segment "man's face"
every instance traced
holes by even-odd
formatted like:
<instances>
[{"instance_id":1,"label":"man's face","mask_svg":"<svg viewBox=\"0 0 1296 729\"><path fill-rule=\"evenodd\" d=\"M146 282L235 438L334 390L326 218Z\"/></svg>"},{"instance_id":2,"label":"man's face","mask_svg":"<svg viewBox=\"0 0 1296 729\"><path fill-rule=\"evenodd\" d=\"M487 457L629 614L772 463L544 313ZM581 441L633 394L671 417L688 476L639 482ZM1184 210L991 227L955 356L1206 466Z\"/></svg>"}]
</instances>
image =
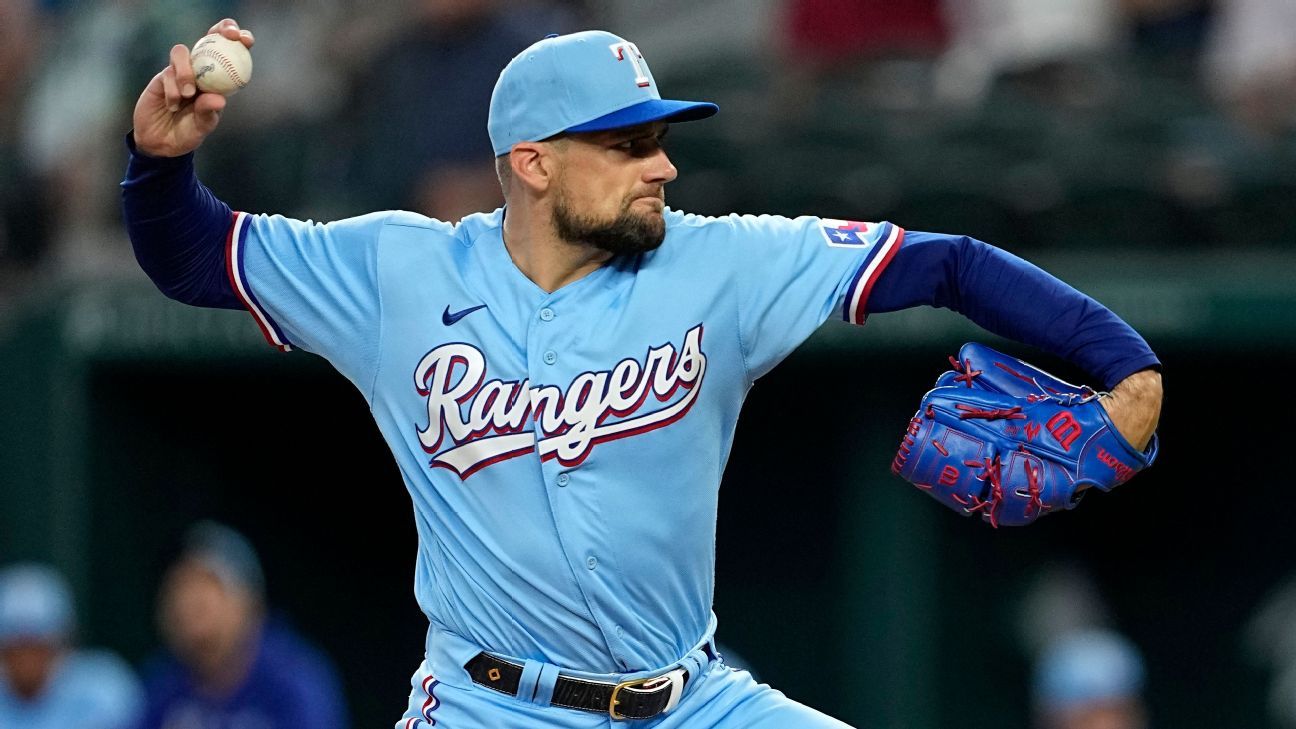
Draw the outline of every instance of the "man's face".
<instances>
[{"instance_id":1,"label":"man's face","mask_svg":"<svg viewBox=\"0 0 1296 729\"><path fill-rule=\"evenodd\" d=\"M1050 729L1145 729L1147 725L1142 705L1135 701L1115 701L1092 706L1059 712L1048 725Z\"/></svg>"},{"instance_id":2,"label":"man's face","mask_svg":"<svg viewBox=\"0 0 1296 729\"><path fill-rule=\"evenodd\" d=\"M34 698L44 691L53 673L58 659L62 653L62 647L52 642L33 640L23 640L0 646L0 669L13 689L19 696L29 699Z\"/></svg>"},{"instance_id":3,"label":"man's face","mask_svg":"<svg viewBox=\"0 0 1296 729\"><path fill-rule=\"evenodd\" d=\"M259 616L259 602L245 590L228 587L200 562L186 561L176 566L168 576L161 593L160 622L163 635L172 649L181 660L199 673L208 675L235 657L244 646Z\"/></svg>"},{"instance_id":4,"label":"man's face","mask_svg":"<svg viewBox=\"0 0 1296 729\"><path fill-rule=\"evenodd\" d=\"M617 255L649 251L659 247L665 235L664 208L664 185L677 177L677 171L666 154L662 142L667 130L665 122L656 122L616 130L568 135L563 143L556 144L561 168L555 183L553 214L554 226L559 237L569 242L590 245Z\"/></svg>"}]
</instances>

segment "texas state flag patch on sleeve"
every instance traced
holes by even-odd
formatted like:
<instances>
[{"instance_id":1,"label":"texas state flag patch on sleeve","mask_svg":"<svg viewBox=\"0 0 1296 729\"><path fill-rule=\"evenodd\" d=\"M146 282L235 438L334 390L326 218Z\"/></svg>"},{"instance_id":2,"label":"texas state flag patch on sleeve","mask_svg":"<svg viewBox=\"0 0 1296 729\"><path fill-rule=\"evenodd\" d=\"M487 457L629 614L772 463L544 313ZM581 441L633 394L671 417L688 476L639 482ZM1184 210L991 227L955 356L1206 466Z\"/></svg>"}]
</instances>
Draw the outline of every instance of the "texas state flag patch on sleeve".
<instances>
[{"instance_id":1,"label":"texas state flag patch on sleeve","mask_svg":"<svg viewBox=\"0 0 1296 729\"><path fill-rule=\"evenodd\" d=\"M868 246L870 242L870 234L878 224L855 221L823 218L821 222L820 231L828 245L836 247L853 247Z\"/></svg>"},{"instance_id":2,"label":"texas state flag patch on sleeve","mask_svg":"<svg viewBox=\"0 0 1296 729\"><path fill-rule=\"evenodd\" d=\"M828 244L835 247L854 248L861 251L859 265L847 287L841 316L848 322L863 324L867 317L867 304L872 288L903 243L904 230L890 223L864 223L853 221L822 219L820 229Z\"/></svg>"}]
</instances>

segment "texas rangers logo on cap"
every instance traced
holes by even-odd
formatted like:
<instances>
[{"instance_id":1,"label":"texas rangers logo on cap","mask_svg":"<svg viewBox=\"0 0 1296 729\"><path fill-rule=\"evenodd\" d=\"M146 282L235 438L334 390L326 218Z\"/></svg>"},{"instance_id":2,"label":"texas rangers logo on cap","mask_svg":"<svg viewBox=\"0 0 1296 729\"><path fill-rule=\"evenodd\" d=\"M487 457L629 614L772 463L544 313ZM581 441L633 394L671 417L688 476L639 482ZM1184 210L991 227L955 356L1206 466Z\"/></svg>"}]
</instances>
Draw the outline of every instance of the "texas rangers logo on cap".
<instances>
[{"instance_id":1,"label":"texas rangers logo on cap","mask_svg":"<svg viewBox=\"0 0 1296 729\"><path fill-rule=\"evenodd\" d=\"M543 38L512 59L502 71L492 93L487 127L496 156L508 154L517 142L542 141L563 132L590 132L627 127L654 121L679 122L697 120L711 116L719 110L714 103L662 99L643 54L636 44L605 31L594 30Z\"/></svg>"}]
</instances>

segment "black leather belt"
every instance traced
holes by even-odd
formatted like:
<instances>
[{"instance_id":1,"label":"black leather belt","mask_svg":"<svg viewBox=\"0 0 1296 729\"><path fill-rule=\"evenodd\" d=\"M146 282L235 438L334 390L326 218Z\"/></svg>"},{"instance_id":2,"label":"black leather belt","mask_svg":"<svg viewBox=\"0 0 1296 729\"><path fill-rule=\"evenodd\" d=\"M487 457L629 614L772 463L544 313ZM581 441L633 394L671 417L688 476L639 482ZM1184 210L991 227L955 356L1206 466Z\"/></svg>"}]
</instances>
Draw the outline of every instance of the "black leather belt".
<instances>
[{"instance_id":1,"label":"black leather belt","mask_svg":"<svg viewBox=\"0 0 1296 729\"><path fill-rule=\"evenodd\" d=\"M660 715L669 705L674 683L671 671L658 676L618 683L592 681L559 674L553 690L551 705L599 713L607 713L614 719L649 719ZM487 688L516 697L525 666L481 652L466 663L465 668L474 682ZM703 649L710 661L717 658L708 644ZM689 679L689 673L683 670L680 691Z\"/></svg>"}]
</instances>

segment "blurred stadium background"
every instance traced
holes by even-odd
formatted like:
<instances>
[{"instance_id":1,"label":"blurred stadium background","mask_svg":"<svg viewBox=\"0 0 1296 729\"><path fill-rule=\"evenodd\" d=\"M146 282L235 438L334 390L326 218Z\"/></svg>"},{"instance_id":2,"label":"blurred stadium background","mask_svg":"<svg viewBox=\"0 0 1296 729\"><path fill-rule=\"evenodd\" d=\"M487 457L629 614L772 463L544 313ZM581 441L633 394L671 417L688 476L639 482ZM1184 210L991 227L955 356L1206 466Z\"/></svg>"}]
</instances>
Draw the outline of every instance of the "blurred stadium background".
<instances>
[{"instance_id":1,"label":"blurred stadium background","mask_svg":"<svg viewBox=\"0 0 1296 729\"><path fill-rule=\"evenodd\" d=\"M498 204L484 128L489 86L507 58L546 32L601 26L638 42L667 95L718 101L719 117L672 131L670 151L682 175L669 191L671 205L703 213L810 213L972 235L1022 255L1104 301L1140 329L1164 358L1167 389L1161 463L1128 487L1018 532L957 518L887 472L912 406L962 341L983 336L950 312L925 310L875 317L863 331L830 324L751 393L722 490L716 599L721 639L784 692L860 726L882 729L1029 727L1031 666L1040 635L1083 614L1124 634L1145 654L1152 725L1177 729L1290 726L1296 699L1285 683L1296 616L1270 600L1296 566L1289 455L1296 424L1284 411L1281 378L1296 362L1296 0L670 0L657 3L430 0L379 3L157 0L0 0L0 564L36 558L57 565L76 588L84 642L112 648L137 664L158 647L154 600L170 546L196 519L218 518L248 533L264 558L271 601L332 655L341 669L356 726L386 726L403 707L426 627L412 597L414 538L408 498L359 396L318 357L274 354L245 314L190 309L162 298L134 265L115 204L132 104L173 43L191 41L227 14L257 33L256 76L197 159L201 178L236 209L326 219L399 206L450 219ZM1085 598L1058 599L1058 575L1077 575ZM1085 377L1053 359L1005 345L1076 380Z\"/></svg>"}]
</instances>

